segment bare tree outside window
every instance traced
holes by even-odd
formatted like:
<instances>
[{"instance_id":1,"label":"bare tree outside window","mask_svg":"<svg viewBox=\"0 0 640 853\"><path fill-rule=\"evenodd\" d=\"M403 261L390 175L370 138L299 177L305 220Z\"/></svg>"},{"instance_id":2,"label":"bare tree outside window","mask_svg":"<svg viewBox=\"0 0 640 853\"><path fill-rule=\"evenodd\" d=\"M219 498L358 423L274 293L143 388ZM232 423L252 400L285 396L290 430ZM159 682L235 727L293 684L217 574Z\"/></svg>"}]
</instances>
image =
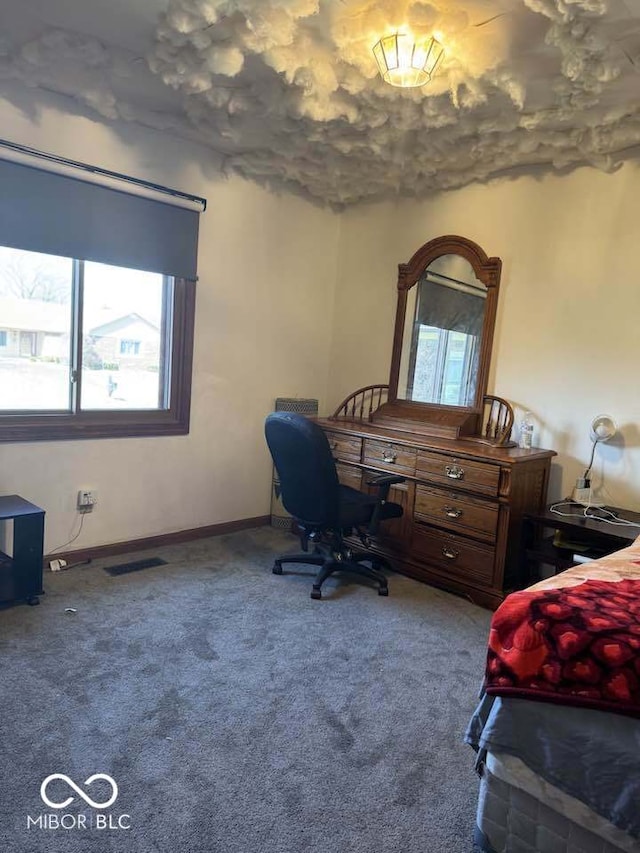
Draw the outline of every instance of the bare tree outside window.
<instances>
[{"instance_id":1,"label":"bare tree outside window","mask_svg":"<svg viewBox=\"0 0 640 853\"><path fill-rule=\"evenodd\" d=\"M0 247L0 296L65 304L70 300L69 282L65 267L67 266L66 259L8 248Z\"/></svg>"}]
</instances>

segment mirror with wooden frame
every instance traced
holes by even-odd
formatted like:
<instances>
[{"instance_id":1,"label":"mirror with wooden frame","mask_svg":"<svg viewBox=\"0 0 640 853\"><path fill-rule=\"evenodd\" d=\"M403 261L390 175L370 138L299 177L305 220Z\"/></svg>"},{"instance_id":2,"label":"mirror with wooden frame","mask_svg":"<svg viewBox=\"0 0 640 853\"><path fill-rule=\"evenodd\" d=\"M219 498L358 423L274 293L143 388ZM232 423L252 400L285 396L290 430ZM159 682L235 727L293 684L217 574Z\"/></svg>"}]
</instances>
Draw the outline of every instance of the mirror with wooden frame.
<instances>
[{"instance_id":1,"label":"mirror with wooden frame","mask_svg":"<svg viewBox=\"0 0 640 853\"><path fill-rule=\"evenodd\" d=\"M487 255L476 243L462 237L450 235L431 240L420 248L407 263L399 265L397 310L390 376L388 402L374 413L372 420L400 429L449 438L479 436L488 381L502 260Z\"/></svg>"}]
</instances>

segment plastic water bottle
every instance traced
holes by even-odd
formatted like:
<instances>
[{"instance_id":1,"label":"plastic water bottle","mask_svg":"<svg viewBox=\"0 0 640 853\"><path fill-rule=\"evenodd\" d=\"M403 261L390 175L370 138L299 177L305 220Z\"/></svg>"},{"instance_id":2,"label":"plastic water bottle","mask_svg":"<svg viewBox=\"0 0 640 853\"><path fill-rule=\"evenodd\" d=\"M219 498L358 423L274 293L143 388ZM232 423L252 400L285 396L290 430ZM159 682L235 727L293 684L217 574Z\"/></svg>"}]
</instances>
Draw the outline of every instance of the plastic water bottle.
<instances>
[{"instance_id":1,"label":"plastic water bottle","mask_svg":"<svg viewBox=\"0 0 640 853\"><path fill-rule=\"evenodd\" d=\"M519 441L519 447L521 448L528 449L532 447L533 432L534 428L532 417L530 412L526 411L520 424Z\"/></svg>"}]
</instances>

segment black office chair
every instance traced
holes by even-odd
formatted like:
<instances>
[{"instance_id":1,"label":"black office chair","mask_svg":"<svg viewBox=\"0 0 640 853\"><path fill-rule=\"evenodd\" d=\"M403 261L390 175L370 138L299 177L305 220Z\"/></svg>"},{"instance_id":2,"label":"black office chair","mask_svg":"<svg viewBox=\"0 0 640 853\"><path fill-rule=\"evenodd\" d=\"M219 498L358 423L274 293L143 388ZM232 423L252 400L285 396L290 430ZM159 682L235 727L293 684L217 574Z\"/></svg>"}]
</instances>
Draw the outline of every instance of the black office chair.
<instances>
[{"instance_id":1,"label":"black office chair","mask_svg":"<svg viewBox=\"0 0 640 853\"><path fill-rule=\"evenodd\" d=\"M324 431L317 424L298 414L286 412L274 412L266 418L265 435L280 481L282 503L296 522L304 553L284 555L276 559L272 570L274 574L282 574L282 565L286 563L300 563L320 566L312 587L311 598L320 600L322 583L335 572L351 572L377 583L379 595L388 595L387 579L382 569L392 569L387 559L367 549L369 537L374 536L381 521L402 516L402 506L387 500L390 485L404 481L402 477L394 475L373 476L368 482L378 487L379 495L369 495L339 483L334 460ZM364 546L363 550L353 550L344 541L344 537L355 530ZM309 542L314 550L309 554Z\"/></svg>"}]
</instances>

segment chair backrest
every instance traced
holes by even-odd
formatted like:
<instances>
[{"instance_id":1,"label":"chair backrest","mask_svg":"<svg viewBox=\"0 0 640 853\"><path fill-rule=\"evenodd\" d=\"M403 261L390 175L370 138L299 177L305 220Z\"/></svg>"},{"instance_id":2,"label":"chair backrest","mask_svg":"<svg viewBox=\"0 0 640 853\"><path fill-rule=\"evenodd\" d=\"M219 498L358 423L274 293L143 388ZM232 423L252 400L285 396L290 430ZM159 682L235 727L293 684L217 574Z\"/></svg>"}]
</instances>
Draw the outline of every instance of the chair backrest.
<instances>
[{"instance_id":1,"label":"chair backrest","mask_svg":"<svg viewBox=\"0 0 640 853\"><path fill-rule=\"evenodd\" d=\"M301 523L314 526L332 526L337 522L339 507L339 483L334 460L325 433L317 424L298 414L290 412L274 412L265 419L265 435L280 481L282 503L287 511Z\"/></svg>"}]
</instances>

